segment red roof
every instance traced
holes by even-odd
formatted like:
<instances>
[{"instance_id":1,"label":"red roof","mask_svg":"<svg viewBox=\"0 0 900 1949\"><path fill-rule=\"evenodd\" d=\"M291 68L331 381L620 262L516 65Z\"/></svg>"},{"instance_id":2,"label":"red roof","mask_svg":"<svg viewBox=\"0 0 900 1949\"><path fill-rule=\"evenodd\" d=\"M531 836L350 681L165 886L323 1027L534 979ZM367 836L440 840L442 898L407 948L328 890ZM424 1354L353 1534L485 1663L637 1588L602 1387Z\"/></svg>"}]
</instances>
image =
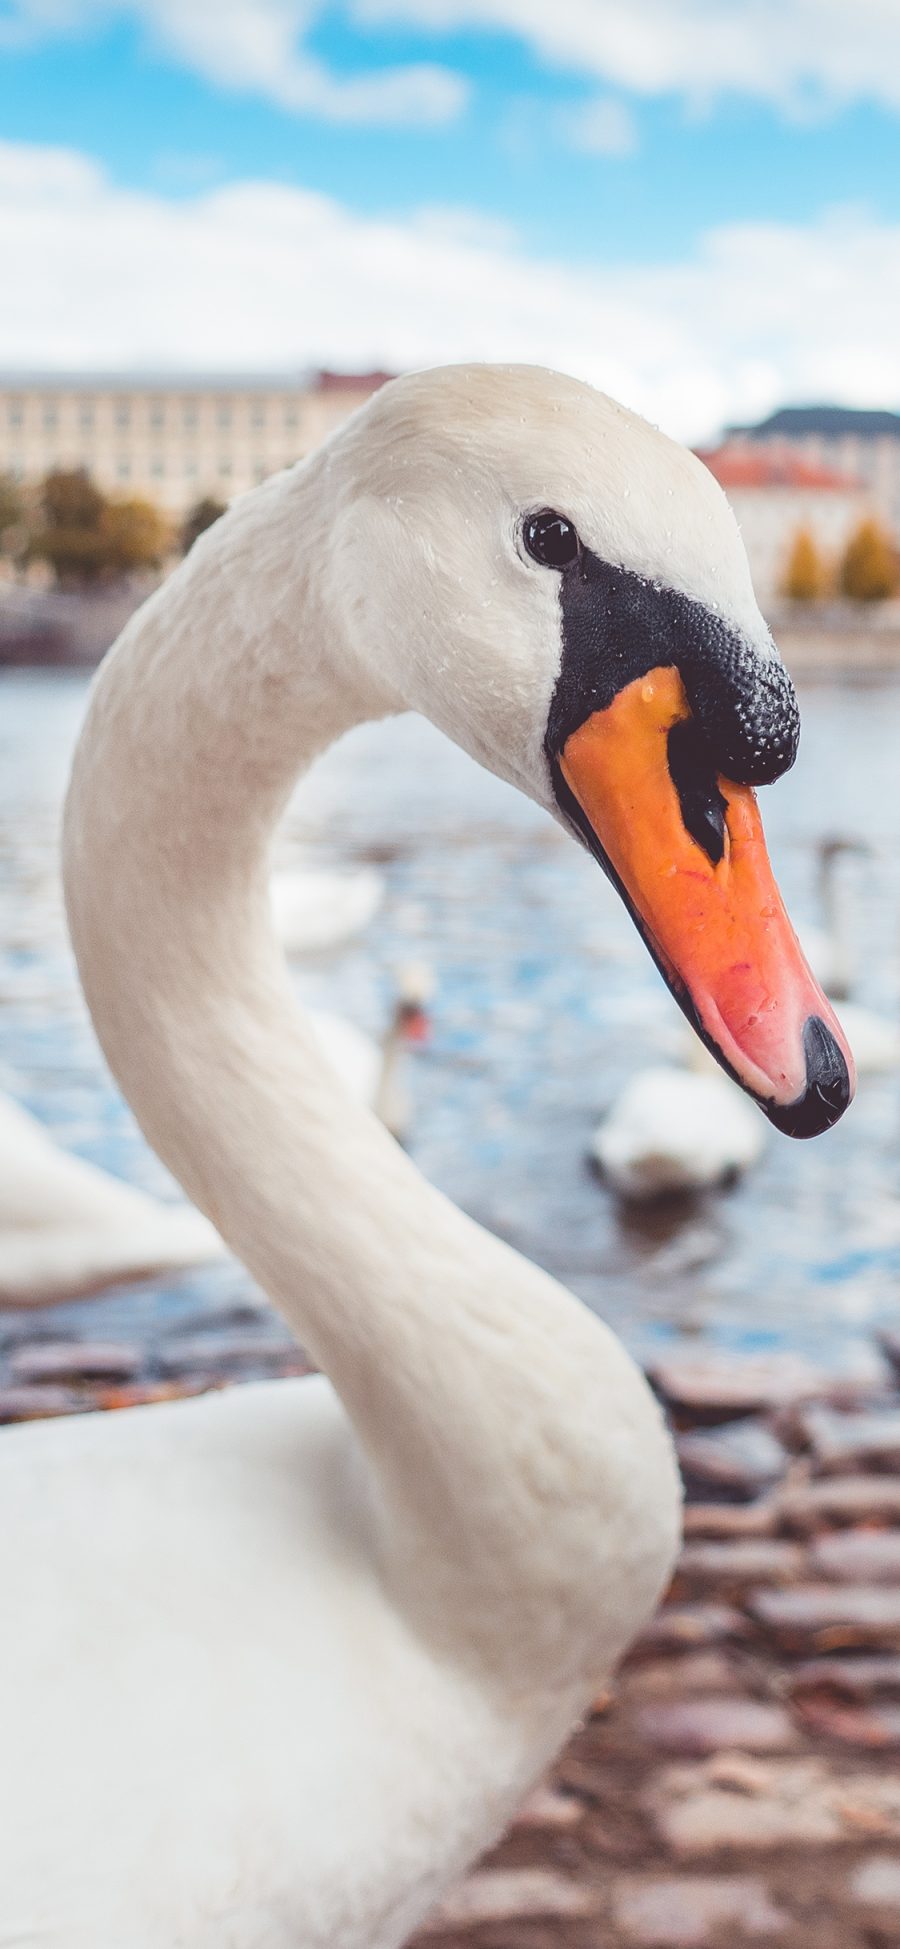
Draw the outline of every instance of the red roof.
<instances>
[{"instance_id":1,"label":"red roof","mask_svg":"<svg viewBox=\"0 0 900 1949\"><path fill-rule=\"evenodd\" d=\"M395 375L382 371L374 371L362 373L346 373L322 369L317 374L314 382L316 390L328 392L349 390L375 392Z\"/></svg>"},{"instance_id":2,"label":"red roof","mask_svg":"<svg viewBox=\"0 0 900 1949\"><path fill-rule=\"evenodd\" d=\"M723 488L776 488L780 487L832 491L845 491L857 488L860 484L856 479L825 466L815 464L786 449L751 448L741 445L725 445L715 450L698 451L698 456L710 470Z\"/></svg>"}]
</instances>

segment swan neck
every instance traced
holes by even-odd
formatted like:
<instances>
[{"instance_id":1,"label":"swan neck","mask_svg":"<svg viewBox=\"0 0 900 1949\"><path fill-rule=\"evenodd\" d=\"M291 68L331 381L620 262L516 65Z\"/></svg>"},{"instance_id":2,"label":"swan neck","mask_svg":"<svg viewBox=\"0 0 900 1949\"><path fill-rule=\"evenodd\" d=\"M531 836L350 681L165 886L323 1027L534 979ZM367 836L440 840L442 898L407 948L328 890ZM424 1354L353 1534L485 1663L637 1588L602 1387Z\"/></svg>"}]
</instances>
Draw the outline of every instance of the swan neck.
<instances>
[{"instance_id":1,"label":"swan neck","mask_svg":"<svg viewBox=\"0 0 900 1949\"><path fill-rule=\"evenodd\" d=\"M334 736L395 702L360 675L345 644L339 599L327 581L328 469L315 465L271 483L235 506L131 622L98 677L75 761L66 815L65 866L70 925L85 992L108 1061L151 1144L274 1301L343 1398L367 1473L374 1528L386 1566L433 1632L464 1617L490 1640L489 1663L575 1690L595 1681L654 1603L674 1538L676 1497L669 1447L643 1382L614 1338L558 1285L465 1217L427 1184L377 1121L342 1095L297 1005L268 919L267 872L272 829L298 774Z\"/></svg>"}]
</instances>

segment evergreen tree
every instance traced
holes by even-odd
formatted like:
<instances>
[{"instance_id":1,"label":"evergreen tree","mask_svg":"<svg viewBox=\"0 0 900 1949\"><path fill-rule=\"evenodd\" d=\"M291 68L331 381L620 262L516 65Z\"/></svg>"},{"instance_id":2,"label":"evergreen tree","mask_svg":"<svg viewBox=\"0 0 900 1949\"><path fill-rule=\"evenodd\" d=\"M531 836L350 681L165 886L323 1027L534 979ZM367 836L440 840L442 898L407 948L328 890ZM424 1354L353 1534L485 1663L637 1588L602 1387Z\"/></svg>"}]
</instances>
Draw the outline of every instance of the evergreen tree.
<instances>
[{"instance_id":1,"label":"evergreen tree","mask_svg":"<svg viewBox=\"0 0 900 1949\"><path fill-rule=\"evenodd\" d=\"M200 535L216 521L226 511L224 504L212 497L207 496L200 499L190 510L184 521L181 532L181 542L182 552L186 554Z\"/></svg>"}]
</instances>

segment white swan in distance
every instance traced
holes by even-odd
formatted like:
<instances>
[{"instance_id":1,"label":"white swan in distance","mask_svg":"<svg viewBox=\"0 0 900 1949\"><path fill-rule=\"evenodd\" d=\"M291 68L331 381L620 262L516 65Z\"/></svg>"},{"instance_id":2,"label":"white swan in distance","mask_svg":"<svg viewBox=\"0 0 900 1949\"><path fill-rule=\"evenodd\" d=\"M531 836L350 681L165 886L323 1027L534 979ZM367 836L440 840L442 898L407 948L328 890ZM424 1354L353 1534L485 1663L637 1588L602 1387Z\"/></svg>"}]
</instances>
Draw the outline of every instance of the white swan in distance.
<instances>
[{"instance_id":1,"label":"white swan in distance","mask_svg":"<svg viewBox=\"0 0 900 1949\"><path fill-rule=\"evenodd\" d=\"M189 1206L165 1204L62 1148L32 1115L10 1097L0 1094L0 1307L31 1307L78 1298L113 1285L145 1279L159 1273L198 1266L227 1256L227 1249L207 1218Z\"/></svg>"},{"instance_id":2,"label":"white swan in distance","mask_svg":"<svg viewBox=\"0 0 900 1949\"><path fill-rule=\"evenodd\" d=\"M4 1922L51 1949L396 1949L509 1818L657 1601L676 1551L680 1496L669 1437L645 1381L610 1331L546 1275L469 1220L427 1184L369 1112L350 1112L304 1022L268 924L265 867L270 832L302 767L352 723L413 707L548 809L583 815L685 981L701 979L731 1059L777 1114L819 1129L839 1115L852 1087L836 1024L793 955L767 886L765 938L742 863L745 832L761 862L753 794L728 785L729 859L717 868L683 821L702 827L706 774L670 773L668 739L691 721L685 686L706 656L697 705L735 775L776 775L794 739L793 699L758 612L734 519L707 470L652 429L580 383L528 368L468 367L410 376L387 386L312 458L237 501L130 623L99 676L75 761L66 818L66 899L82 980L108 1060L153 1145L293 1324L323 1377L248 1386L196 1401L9 1429L0 1438L4 1587L0 1616L0 1871ZM720 979L720 933L744 923L776 989L765 1029L738 1024ZM683 951L681 871L690 868L690 897L710 922ZM796 1026L824 1010L811 1054Z\"/></svg>"},{"instance_id":3,"label":"white swan in distance","mask_svg":"<svg viewBox=\"0 0 900 1949\"><path fill-rule=\"evenodd\" d=\"M61 1147L35 1118L11 1097L0 1093L0 1308L35 1307L74 1299L170 1271L184 1270L229 1256L225 1245L207 1218L184 1203L168 1205ZM412 966L400 970L396 997L384 1035L378 1042L344 1017L314 1008L307 1015L320 1049L353 1103L371 1108L396 1138L406 1138L413 1113L404 1067L407 1046L423 1039L433 982L428 968Z\"/></svg>"},{"instance_id":4,"label":"white swan in distance","mask_svg":"<svg viewBox=\"0 0 900 1949\"><path fill-rule=\"evenodd\" d=\"M288 955L315 956L342 946L367 929L382 904L385 890L383 876L370 866L341 872L315 867L287 867L274 869L268 882L273 929ZM61 890L57 873L47 873L28 890L28 898L17 921L6 923L7 943L31 945L34 940L36 916L42 932L64 933Z\"/></svg>"},{"instance_id":5,"label":"white swan in distance","mask_svg":"<svg viewBox=\"0 0 900 1949\"><path fill-rule=\"evenodd\" d=\"M841 1018L860 1076L886 1074L900 1066L900 1023L853 999L859 976L859 954L853 935L845 887L839 870L842 858L867 854L870 849L861 841L828 836L817 843L819 897L822 919L822 928L801 928L800 938L808 959L825 991L841 1004Z\"/></svg>"},{"instance_id":6,"label":"white swan in distance","mask_svg":"<svg viewBox=\"0 0 900 1949\"><path fill-rule=\"evenodd\" d=\"M372 867L339 873L321 869L283 868L272 872L269 885L272 919L275 933L288 954L313 955L341 946L367 928L382 904L384 893L384 880Z\"/></svg>"},{"instance_id":7,"label":"white swan in distance","mask_svg":"<svg viewBox=\"0 0 900 1949\"><path fill-rule=\"evenodd\" d=\"M354 1103L370 1108L395 1138L403 1142L409 1133L413 1112L405 1061L408 1049L426 1040L429 1024L429 1007L435 986L432 970L423 962L401 966L396 976L396 990L385 1031L377 1041L346 1018L318 1008L308 1008L306 1014L321 1050Z\"/></svg>"},{"instance_id":8,"label":"white swan in distance","mask_svg":"<svg viewBox=\"0 0 900 1949\"><path fill-rule=\"evenodd\" d=\"M634 1202L649 1202L661 1196L694 1193L728 1184L754 1167L764 1153L766 1140L764 1123L737 1088L717 1068L702 1046L694 1039L689 1063L682 1067L659 1064L642 1069L631 1078L592 1138L589 1152L605 1178L622 1198Z\"/></svg>"}]
</instances>

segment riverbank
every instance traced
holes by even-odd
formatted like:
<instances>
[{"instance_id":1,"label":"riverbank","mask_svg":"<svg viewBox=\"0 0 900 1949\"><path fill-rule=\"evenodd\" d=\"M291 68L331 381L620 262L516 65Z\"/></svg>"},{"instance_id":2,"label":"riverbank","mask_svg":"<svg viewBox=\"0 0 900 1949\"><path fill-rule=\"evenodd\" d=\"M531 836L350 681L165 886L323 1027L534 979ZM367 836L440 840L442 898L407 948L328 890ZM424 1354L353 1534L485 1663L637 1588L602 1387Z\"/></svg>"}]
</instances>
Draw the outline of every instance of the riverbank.
<instances>
[{"instance_id":1,"label":"riverbank","mask_svg":"<svg viewBox=\"0 0 900 1949\"><path fill-rule=\"evenodd\" d=\"M132 612L156 585L158 577L148 575L87 590L38 588L11 582L0 585L0 667L92 667L102 658ZM768 618L788 667L800 677L861 677L900 672L900 604L894 602L867 607L846 604L816 605L782 604Z\"/></svg>"}]
</instances>

